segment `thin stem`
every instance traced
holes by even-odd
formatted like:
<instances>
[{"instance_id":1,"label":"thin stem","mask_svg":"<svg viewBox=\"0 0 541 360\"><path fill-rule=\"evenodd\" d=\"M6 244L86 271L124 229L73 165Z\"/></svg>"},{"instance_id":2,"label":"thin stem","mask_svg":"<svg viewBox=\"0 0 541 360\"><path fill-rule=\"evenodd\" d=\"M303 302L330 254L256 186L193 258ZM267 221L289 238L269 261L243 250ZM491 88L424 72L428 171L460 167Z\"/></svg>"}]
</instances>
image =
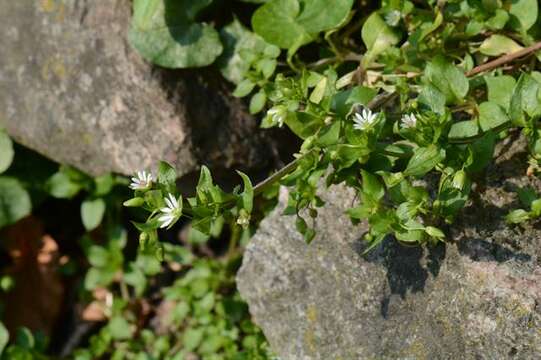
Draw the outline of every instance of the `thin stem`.
<instances>
[{"instance_id":1,"label":"thin stem","mask_svg":"<svg viewBox=\"0 0 541 360\"><path fill-rule=\"evenodd\" d=\"M466 76L470 77L486 71L492 70L502 65L517 59L535 52L541 49L541 42L540 42L528 47L516 52L502 56L494 60L484 64L478 66L466 73Z\"/></svg>"},{"instance_id":2,"label":"thin stem","mask_svg":"<svg viewBox=\"0 0 541 360\"><path fill-rule=\"evenodd\" d=\"M296 169L299 163L310 154L314 150L312 150L292 161L272 175L261 182L254 187L254 196L260 195L271 187L275 183L280 180L285 176Z\"/></svg>"}]
</instances>

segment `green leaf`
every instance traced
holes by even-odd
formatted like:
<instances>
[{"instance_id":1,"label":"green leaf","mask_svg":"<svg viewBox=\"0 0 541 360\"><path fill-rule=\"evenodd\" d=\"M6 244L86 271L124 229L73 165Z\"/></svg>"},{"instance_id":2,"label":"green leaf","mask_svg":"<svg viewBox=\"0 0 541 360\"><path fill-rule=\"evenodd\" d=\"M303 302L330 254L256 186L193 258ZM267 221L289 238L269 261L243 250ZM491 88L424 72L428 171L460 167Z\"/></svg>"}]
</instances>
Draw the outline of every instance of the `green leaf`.
<instances>
[{"instance_id":1,"label":"green leaf","mask_svg":"<svg viewBox=\"0 0 541 360\"><path fill-rule=\"evenodd\" d=\"M309 100L315 104L319 104L322 100L325 94L327 89L328 81L327 77L322 77L320 81L317 84L311 94Z\"/></svg>"},{"instance_id":2,"label":"green leaf","mask_svg":"<svg viewBox=\"0 0 541 360\"><path fill-rule=\"evenodd\" d=\"M446 96L439 90L434 86L430 84L426 84L428 85L423 86L418 99L420 103L424 104L430 108L434 112L438 114L443 114L445 111Z\"/></svg>"},{"instance_id":3,"label":"green leaf","mask_svg":"<svg viewBox=\"0 0 541 360\"><path fill-rule=\"evenodd\" d=\"M36 340L31 330L26 327L19 327L16 332L16 335L15 344L23 348L23 349L30 350L34 348L36 344Z\"/></svg>"},{"instance_id":4,"label":"green leaf","mask_svg":"<svg viewBox=\"0 0 541 360\"><path fill-rule=\"evenodd\" d=\"M241 52L246 51L252 52L259 48L266 48L269 46L261 37L245 28L236 18L235 20L225 27L220 30L221 39L224 45L224 51L218 60L218 64L224 77L235 84L241 83L251 66L251 62L241 56ZM273 50L269 50L269 57L278 57L280 52L279 48L272 46ZM278 50L278 54L274 53L274 48Z\"/></svg>"},{"instance_id":5,"label":"green leaf","mask_svg":"<svg viewBox=\"0 0 541 360\"><path fill-rule=\"evenodd\" d=\"M177 176L176 169L171 165L164 161L160 161L158 169L158 183L163 186L166 191L174 194L176 191L176 182Z\"/></svg>"},{"instance_id":6,"label":"green leaf","mask_svg":"<svg viewBox=\"0 0 541 360\"><path fill-rule=\"evenodd\" d=\"M252 18L252 27L256 33L262 37L268 42L285 49L288 49L299 44L306 44L312 40L312 35L301 26L297 21L301 10L301 6L298 0L272 0L267 3L256 10Z\"/></svg>"},{"instance_id":7,"label":"green leaf","mask_svg":"<svg viewBox=\"0 0 541 360\"><path fill-rule=\"evenodd\" d=\"M94 189L93 195L96 196L103 196L111 192L112 189L115 183L113 177L110 173L105 175L101 176L95 178L94 181L95 188Z\"/></svg>"},{"instance_id":8,"label":"green leaf","mask_svg":"<svg viewBox=\"0 0 541 360\"><path fill-rule=\"evenodd\" d=\"M531 202L531 210L534 216L539 217L541 214L541 199L537 199Z\"/></svg>"},{"instance_id":9,"label":"green leaf","mask_svg":"<svg viewBox=\"0 0 541 360\"><path fill-rule=\"evenodd\" d=\"M532 206L532 202L536 200L538 196L536 192L532 187L528 186L527 187L519 188L517 191L521 204L526 207L529 208Z\"/></svg>"},{"instance_id":10,"label":"green leaf","mask_svg":"<svg viewBox=\"0 0 541 360\"><path fill-rule=\"evenodd\" d=\"M18 180L8 177L0 177L0 228L4 227L4 226L13 224L31 213L32 206L30 198L28 193L19 182Z\"/></svg>"},{"instance_id":11,"label":"green leaf","mask_svg":"<svg viewBox=\"0 0 541 360\"><path fill-rule=\"evenodd\" d=\"M506 75L500 76L487 76L484 78L487 85L488 91L488 100L497 104L507 110L508 109L516 82L512 76Z\"/></svg>"},{"instance_id":12,"label":"green leaf","mask_svg":"<svg viewBox=\"0 0 541 360\"><path fill-rule=\"evenodd\" d=\"M9 339L9 333L7 329L5 328L4 324L0 322L0 354L1 356L5 348L8 343Z\"/></svg>"},{"instance_id":13,"label":"green leaf","mask_svg":"<svg viewBox=\"0 0 541 360\"><path fill-rule=\"evenodd\" d=\"M442 24L443 20L443 16L441 11L438 11L435 18L433 22L423 22L418 28L415 32L410 38L409 40L413 45L417 47L420 42L430 34L436 30Z\"/></svg>"},{"instance_id":14,"label":"green leaf","mask_svg":"<svg viewBox=\"0 0 541 360\"><path fill-rule=\"evenodd\" d=\"M495 34L484 40L479 49L481 53L491 56L498 56L504 54L509 54L523 49L523 47L518 44L513 40L505 36L497 34Z\"/></svg>"},{"instance_id":15,"label":"green leaf","mask_svg":"<svg viewBox=\"0 0 541 360\"><path fill-rule=\"evenodd\" d=\"M101 198L97 198L95 199L88 199L84 201L81 205L81 218L84 226L87 231L95 230L99 225L102 221L106 206L104 200Z\"/></svg>"},{"instance_id":16,"label":"green leaf","mask_svg":"<svg viewBox=\"0 0 541 360\"><path fill-rule=\"evenodd\" d=\"M67 173L62 171L59 171L52 176L47 180L46 187L49 193L54 197L64 199L69 199L75 196L82 188L82 186L71 179Z\"/></svg>"},{"instance_id":17,"label":"green leaf","mask_svg":"<svg viewBox=\"0 0 541 360\"><path fill-rule=\"evenodd\" d=\"M531 216L530 213L522 209L518 209L510 212L506 217L506 222L516 224L524 222L530 219Z\"/></svg>"},{"instance_id":18,"label":"green leaf","mask_svg":"<svg viewBox=\"0 0 541 360\"><path fill-rule=\"evenodd\" d=\"M440 190L437 198L433 205L435 212L444 217L446 221L453 221L456 215L465 205L471 189L471 181L466 179L461 190L458 189L454 186L452 177L447 177L441 176Z\"/></svg>"},{"instance_id":19,"label":"green leaf","mask_svg":"<svg viewBox=\"0 0 541 360\"><path fill-rule=\"evenodd\" d=\"M541 112L541 102L538 98L538 94L540 86L538 82L534 78L524 72L520 77L516 85L512 95L509 111L509 114L512 120L519 123L524 120L523 113L524 111L530 116L534 116Z\"/></svg>"},{"instance_id":20,"label":"green leaf","mask_svg":"<svg viewBox=\"0 0 541 360\"><path fill-rule=\"evenodd\" d=\"M457 139L466 139L474 137L478 135L479 131L479 127L477 121L472 120L466 121L457 122L452 125L448 134L448 138L456 140Z\"/></svg>"},{"instance_id":21,"label":"green leaf","mask_svg":"<svg viewBox=\"0 0 541 360\"><path fill-rule=\"evenodd\" d=\"M200 344L203 339L203 329L197 328L188 328L185 332L184 330L183 339L183 347L188 351L192 351L196 349Z\"/></svg>"},{"instance_id":22,"label":"green leaf","mask_svg":"<svg viewBox=\"0 0 541 360\"><path fill-rule=\"evenodd\" d=\"M515 29L520 30L524 32L532 27L536 22L538 15L538 0L513 0L510 7L509 12L511 15L511 24Z\"/></svg>"},{"instance_id":23,"label":"green leaf","mask_svg":"<svg viewBox=\"0 0 541 360\"><path fill-rule=\"evenodd\" d=\"M251 114L256 114L262 111L267 101L267 97L264 91L260 91L253 96L252 97L250 101L249 110Z\"/></svg>"},{"instance_id":24,"label":"green leaf","mask_svg":"<svg viewBox=\"0 0 541 360\"><path fill-rule=\"evenodd\" d=\"M147 60L157 65L169 68L179 68L200 67L210 65L222 53L222 46L218 33L212 26L195 22L196 17L201 10L210 4L213 0L133 0L133 15L132 24L128 34L129 43Z\"/></svg>"},{"instance_id":25,"label":"green leaf","mask_svg":"<svg viewBox=\"0 0 541 360\"><path fill-rule=\"evenodd\" d=\"M247 79L245 79L239 83L233 93L234 97L244 97L251 93L255 86L255 85L251 80Z\"/></svg>"},{"instance_id":26,"label":"green leaf","mask_svg":"<svg viewBox=\"0 0 541 360\"><path fill-rule=\"evenodd\" d=\"M256 69L263 75L265 79L269 79L274 73L276 69L277 65L277 61L274 59L271 59L266 58L259 60L256 64Z\"/></svg>"},{"instance_id":27,"label":"green leaf","mask_svg":"<svg viewBox=\"0 0 541 360\"><path fill-rule=\"evenodd\" d=\"M368 87L362 86L356 86L354 88L339 92L333 97L332 107L340 116L344 117L350 112L353 105L367 105L377 94L377 90Z\"/></svg>"},{"instance_id":28,"label":"green leaf","mask_svg":"<svg viewBox=\"0 0 541 360\"><path fill-rule=\"evenodd\" d=\"M485 23L490 29L495 30L500 30L504 28L510 17L508 12L502 9L497 9L495 12L494 16L487 20Z\"/></svg>"},{"instance_id":29,"label":"green leaf","mask_svg":"<svg viewBox=\"0 0 541 360\"><path fill-rule=\"evenodd\" d=\"M0 174L7 170L10 166L13 160L14 155L13 144L9 137L4 131L0 129Z\"/></svg>"},{"instance_id":30,"label":"green leaf","mask_svg":"<svg viewBox=\"0 0 541 360\"><path fill-rule=\"evenodd\" d=\"M270 43L285 49L295 49L313 40L318 33L324 31L332 29L340 25L345 18L346 20L354 0L335 0L331 2L327 0L271 0L257 10L252 17L252 26L254 31Z\"/></svg>"},{"instance_id":31,"label":"green leaf","mask_svg":"<svg viewBox=\"0 0 541 360\"><path fill-rule=\"evenodd\" d=\"M425 77L427 81L445 95L447 103L450 103L460 101L465 97L468 92L469 88L468 80L462 71L458 69L455 65L451 63L441 56L437 56L430 62L429 62L425 70Z\"/></svg>"},{"instance_id":32,"label":"green leaf","mask_svg":"<svg viewBox=\"0 0 541 360\"><path fill-rule=\"evenodd\" d=\"M400 37L388 26L378 13L375 12L367 18L363 26L361 35L364 43L368 50L363 60L366 66L370 63L380 54L390 47L396 44L400 41Z\"/></svg>"},{"instance_id":33,"label":"green leaf","mask_svg":"<svg viewBox=\"0 0 541 360\"><path fill-rule=\"evenodd\" d=\"M341 124L340 121L335 121L331 124L321 129L317 138L317 144L323 146L328 146L333 145L337 143L340 135Z\"/></svg>"},{"instance_id":34,"label":"green leaf","mask_svg":"<svg viewBox=\"0 0 541 360\"><path fill-rule=\"evenodd\" d=\"M242 194L241 193L242 204L242 208L248 212L249 213L251 213L253 208L253 204L254 192L253 186L248 176L245 174L239 171L236 172L241 176L244 186L244 190Z\"/></svg>"},{"instance_id":35,"label":"green leaf","mask_svg":"<svg viewBox=\"0 0 541 360\"><path fill-rule=\"evenodd\" d=\"M114 339L119 340L123 340L131 338L132 334L132 327L130 323L125 319L121 316L115 316L109 321L108 326L111 335Z\"/></svg>"},{"instance_id":36,"label":"green leaf","mask_svg":"<svg viewBox=\"0 0 541 360\"><path fill-rule=\"evenodd\" d=\"M478 172L482 170L489 164L492 159L496 142L496 135L492 132L487 133L481 138L475 141L471 144L471 148L473 157L473 160L471 164L468 168L469 171L474 172Z\"/></svg>"},{"instance_id":37,"label":"green leaf","mask_svg":"<svg viewBox=\"0 0 541 360\"><path fill-rule=\"evenodd\" d=\"M443 149L439 149L436 145L432 144L427 147L421 147L415 150L413 157L410 160L404 173L405 176L420 176L424 175L430 171L440 162L445 158L445 152Z\"/></svg>"},{"instance_id":38,"label":"green leaf","mask_svg":"<svg viewBox=\"0 0 541 360\"><path fill-rule=\"evenodd\" d=\"M286 125L298 136L303 139L305 139L310 136L314 135L315 133L323 124L322 120L318 117L309 114L305 112L298 112L294 113L289 113L285 121Z\"/></svg>"},{"instance_id":39,"label":"green leaf","mask_svg":"<svg viewBox=\"0 0 541 360\"><path fill-rule=\"evenodd\" d=\"M443 231L438 228L430 226L425 227L425 231L430 237L435 238L441 240L445 238L445 235Z\"/></svg>"},{"instance_id":40,"label":"green leaf","mask_svg":"<svg viewBox=\"0 0 541 360\"><path fill-rule=\"evenodd\" d=\"M361 172L363 183L363 193L369 196L375 200L381 200L385 194L385 189L383 185L376 176L362 169Z\"/></svg>"},{"instance_id":41,"label":"green leaf","mask_svg":"<svg viewBox=\"0 0 541 360\"><path fill-rule=\"evenodd\" d=\"M298 23L310 34L316 34L320 32L332 29L340 25L348 16L353 4L353 0L334 0L331 2L327 0L300 0L299 2L302 10L299 17L297 19Z\"/></svg>"},{"instance_id":42,"label":"green leaf","mask_svg":"<svg viewBox=\"0 0 541 360\"><path fill-rule=\"evenodd\" d=\"M509 121L509 119L504 111L498 104L490 102L485 102L479 105L479 122L481 129L485 132L489 130L497 128L503 125Z\"/></svg>"}]
</instances>

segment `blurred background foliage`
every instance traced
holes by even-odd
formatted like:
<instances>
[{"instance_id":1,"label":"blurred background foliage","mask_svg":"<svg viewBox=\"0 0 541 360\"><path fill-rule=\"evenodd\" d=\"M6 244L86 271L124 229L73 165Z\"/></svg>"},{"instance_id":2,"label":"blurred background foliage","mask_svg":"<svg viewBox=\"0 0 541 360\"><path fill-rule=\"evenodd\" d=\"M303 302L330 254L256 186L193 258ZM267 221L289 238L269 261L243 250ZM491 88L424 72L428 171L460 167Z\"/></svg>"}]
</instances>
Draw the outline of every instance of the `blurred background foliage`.
<instances>
[{"instance_id":1,"label":"blurred background foliage","mask_svg":"<svg viewBox=\"0 0 541 360\"><path fill-rule=\"evenodd\" d=\"M3 359L15 360L61 358L80 359L270 359L271 355L262 333L252 322L246 305L240 298L235 285L235 274L241 262L241 248L249 238L251 230L225 224L215 229L210 237L190 230L188 223L178 224L175 230L162 234L164 262L156 258L154 249L139 251L138 233L127 219L138 219L137 210L123 208L122 203L129 196L128 179L110 174L93 178L71 167L56 164L29 150L12 142L4 132L0 132L0 236L2 264L0 281L1 297L0 351Z\"/></svg>"}]
</instances>

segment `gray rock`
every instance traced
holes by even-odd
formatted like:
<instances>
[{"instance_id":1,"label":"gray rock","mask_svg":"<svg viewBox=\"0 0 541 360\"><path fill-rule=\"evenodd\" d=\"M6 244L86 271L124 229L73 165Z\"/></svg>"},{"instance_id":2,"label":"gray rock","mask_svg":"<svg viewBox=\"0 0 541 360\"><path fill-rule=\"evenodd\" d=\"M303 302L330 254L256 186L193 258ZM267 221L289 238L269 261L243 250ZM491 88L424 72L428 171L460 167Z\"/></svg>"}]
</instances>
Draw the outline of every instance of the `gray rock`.
<instances>
[{"instance_id":1,"label":"gray rock","mask_svg":"<svg viewBox=\"0 0 541 360\"><path fill-rule=\"evenodd\" d=\"M1 1L0 6L0 50L0 123L15 140L59 162L71 164L93 175L111 171L127 174L143 168L153 168L160 159L174 163L182 175L192 171L202 162L214 167L224 168L235 167L247 168L264 164L263 158L268 158L265 140L257 133L257 125L253 118L247 115L241 102L227 95L228 89L210 69L197 72L159 70L145 63L128 45L126 36L131 15L131 2L127 0L90 1L86 0L31 0L25 1Z\"/></svg>"},{"instance_id":2,"label":"gray rock","mask_svg":"<svg viewBox=\"0 0 541 360\"><path fill-rule=\"evenodd\" d=\"M390 238L369 255L363 255L364 244L361 240L365 227L352 225L343 211L356 201L352 192L340 186L320 191L327 204L322 208L316 222L317 236L309 246L296 231L293 217L281 216L287 194L282 190L280 206L262 222L258 231L248 246L237 279L240 293L248 303L256 323L261 326L272 347L283 360L332 359L541 359L541 230L535 224L521 228L509 228L502 219L510 207L517 207L516 196L510 190L517 184L531 181L523 176L527 159L505 158L499 160L498 168L490 172L486 182L486 188L468 207L455 225L446 230L454 241L431 248L405 247Z\"/></svg>"}]
</instances>

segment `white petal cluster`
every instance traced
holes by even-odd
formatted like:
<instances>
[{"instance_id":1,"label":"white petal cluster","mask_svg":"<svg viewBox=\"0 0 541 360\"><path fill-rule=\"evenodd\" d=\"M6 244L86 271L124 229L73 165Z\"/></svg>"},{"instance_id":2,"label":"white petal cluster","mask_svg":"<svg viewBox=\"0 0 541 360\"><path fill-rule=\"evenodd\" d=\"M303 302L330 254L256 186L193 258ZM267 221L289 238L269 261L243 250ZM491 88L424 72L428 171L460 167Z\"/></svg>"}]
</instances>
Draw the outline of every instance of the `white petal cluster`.
<instances>
[{"instance_id":1,"label":"white petal cluster","mask_svg":"<svg viewBox=\"0 0 541 360\"><path fill-rule=\"evenodd\" d=\"M278 106L272 108L267 112L267 116L271 117L273 123L278 124L279 127L282 127L284 123L287 111L285 108Z\"/></svg>"},{"instance_id":2,"label":"white petal cluster","mask_svg":"<svg viewBox=\"0 0 541 360\"><path fill-rule=\"evenodd\" d=\"M173 196L170 192L164 199L166 206L160 210L162 214L158 219L160 223L160 228L165 228L173 224L179 219L182 214L182 210L179 203L178 199Z\"/></svg>"},{"instance_id":3,"label":"white petal cluster","mask_svg":"<svg viewBox=\"0 0 541 360\"><path fill-rule=\"evenodd\" d=\"M150 172L142 171L138 171L135 177L132 177L131 180L132 181L129 187L134 190L145 190L150 188L154 180L153 176Z\"/></svg>"},{"instance_id":4,"label":"white petal cluster","mask_svg":"<svg viewBox=\"0 0 541 360\"><path fill-rule=\"evenodd\" d=\"M405 128L413 128L416 126L417 120L416 116L413 114L406 114L404 115L403 115L401 120L402 122L402 127Z\"/></svg>"},{"instance_id":5,"label":"white petal cluster","mask_svg":"<svg viewBox=\"0 0 541 360\"><path fill-rule=\"evenodd\" d=\"M371 109L366 108L362 108L364 109L359 113L355 113L353 121L354 121L354 129L359 130L363 130L365 129L373 123L376 119L378 115L377 113L372 113Z\"/></svg>"},{"instance_id":6,"label":"white petal cluster","mask_svg":"<svg viewBox=\"0 0 541 360\"><path fill-rule=\"evenodd\" d=\"M385 21L388 25L393 26L393 27L398 25L401 19L402 14L401 13L400 11L394 10L389 12L385 15Z\"/></svg>"}]
</instances>

